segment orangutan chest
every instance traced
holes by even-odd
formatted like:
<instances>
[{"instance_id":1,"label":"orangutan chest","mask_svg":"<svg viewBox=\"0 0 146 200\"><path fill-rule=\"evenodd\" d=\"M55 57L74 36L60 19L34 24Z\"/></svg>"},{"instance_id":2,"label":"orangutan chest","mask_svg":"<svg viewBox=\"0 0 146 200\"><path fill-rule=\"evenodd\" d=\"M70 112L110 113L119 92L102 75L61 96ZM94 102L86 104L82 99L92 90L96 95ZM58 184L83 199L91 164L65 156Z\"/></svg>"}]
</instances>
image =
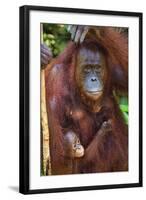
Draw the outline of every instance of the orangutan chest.
<instances>
[{"instance_id":1,"label":"orangutan chest","mask_svg":"<svg viewBox=\"0 0 146 200\"><path fill-rule=\"evenodd\" d=\"M94 136L98 128L97 125L96 121L96 117L93 115L88 113L81 109L74 109L70 110L70 115L72 126L75 129L79 136L81 141L85 144Z\"/></svg>"}]
</instances>

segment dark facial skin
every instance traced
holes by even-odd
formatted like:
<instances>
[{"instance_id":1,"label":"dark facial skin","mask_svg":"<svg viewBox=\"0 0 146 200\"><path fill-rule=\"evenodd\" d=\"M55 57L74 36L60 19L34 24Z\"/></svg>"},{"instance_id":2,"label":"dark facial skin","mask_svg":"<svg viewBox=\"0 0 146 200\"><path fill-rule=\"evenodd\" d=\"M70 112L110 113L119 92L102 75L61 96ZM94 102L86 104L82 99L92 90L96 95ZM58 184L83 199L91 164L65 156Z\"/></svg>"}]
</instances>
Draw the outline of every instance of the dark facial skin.
<instances>
[{"instance_id":1,"label":"dark facial skin","mask_svg":"<svg viewBox=\"0 0 146 200\"><path fill-rule=\"evenodd\" d=\"M96 50L94 49L81 48L78 55L77 60L77 67L76 71L77 75L77 81L80 85L82 92L87 96L89 96L95 100L99 98L102 95L104 87L104 83L106 72L106 64L104 56L101 51L96 48Z\"/></svg>"},{"instance_id":2,"label":"dark facial skin","mask_svg":"<svg viewBox=\"0 0 146 200\"><path fill-rule=\"evenodd\" d=\"M65 135L64 138L65 146L64 144L65 148L65 152L67 157L72 158L78 158L83 156L84 154L84 149L80 142L80 141L76 134L72 131L68 131Z\"/></svg>"}]
</instances>

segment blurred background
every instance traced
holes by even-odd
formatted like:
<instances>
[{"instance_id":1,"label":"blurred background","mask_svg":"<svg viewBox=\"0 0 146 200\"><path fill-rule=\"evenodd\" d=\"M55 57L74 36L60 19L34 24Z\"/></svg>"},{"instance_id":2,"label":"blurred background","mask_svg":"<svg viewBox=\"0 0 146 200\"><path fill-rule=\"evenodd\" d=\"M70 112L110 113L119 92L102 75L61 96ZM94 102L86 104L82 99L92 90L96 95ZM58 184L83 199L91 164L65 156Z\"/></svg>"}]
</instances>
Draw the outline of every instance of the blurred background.
<instances>
[{"instance_id":1,"label":"blurred background","mask_svg":"<svg viewBox=\"0 0 146 200\"><path fill-rule=\"evenodd\" d=\"M56 57L59 53L63 51L66 46L67 42L70 40L71 36L71 35L67 30L67 25L55 24L45 24L47 23L43 24L43 40L46 45L52 50L53 56L54 57Z\"/></svg>"}]
</instances>

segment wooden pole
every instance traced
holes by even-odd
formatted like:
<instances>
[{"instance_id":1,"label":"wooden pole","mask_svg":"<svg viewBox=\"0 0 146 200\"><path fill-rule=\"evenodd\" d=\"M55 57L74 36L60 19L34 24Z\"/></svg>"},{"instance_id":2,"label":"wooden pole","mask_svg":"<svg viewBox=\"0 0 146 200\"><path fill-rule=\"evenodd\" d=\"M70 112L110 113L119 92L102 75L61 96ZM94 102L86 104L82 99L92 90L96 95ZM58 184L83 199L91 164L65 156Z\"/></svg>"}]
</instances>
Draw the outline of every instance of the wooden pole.
<instances>
[{"instance_id":1,"label":"wooden pole","mask_svg":"<svg viewBox=\"0 0 146 200\"><path fill-rule=\"evenodd\" d=\"M41 144L43 148L43 171L45 175L51 175L51 168L50 151L50 145L49 130L48 119L46 105L46 96L45 79L45 70L44 68L43 70L41 66L41 119L42 133L42 144ZM43 24L41 24L41 43L43 43Z\"/></svg>"}]
</instances>

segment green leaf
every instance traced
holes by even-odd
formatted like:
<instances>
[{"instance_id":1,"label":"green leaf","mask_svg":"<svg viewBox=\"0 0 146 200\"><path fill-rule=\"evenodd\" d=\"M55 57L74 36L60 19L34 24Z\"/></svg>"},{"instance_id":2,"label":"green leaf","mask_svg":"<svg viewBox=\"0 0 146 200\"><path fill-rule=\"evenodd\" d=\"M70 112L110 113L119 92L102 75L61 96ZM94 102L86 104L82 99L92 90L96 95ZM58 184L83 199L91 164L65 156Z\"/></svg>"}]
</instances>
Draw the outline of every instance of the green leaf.
<instances>
[{"instance_id":1,"label":"green leaf","mask_svg":"<svg viewBox=\"0 0 146 200\"><path fill-rule=\"evenodd\" d=\"M120 108L123 112L127 112L128 114L128 105L126 105L120 104L120 106L119 104Z\"/></svg>"},{"instance_id":2,"label":"green leaf","mask_svg":"<svg viewBox=\"0 0 146 200\"><path fill-rule=\"evenodd\" d=\"M125 123L128 124L128 120L129 118L127 113L125 112L123 112L123 116L125 120Z\"/></svg>"},{"instance_id":3,"label":"green leaf","mask_svg":"<svg viewBox=\"0 0 146 200\"><path fill-rule=\"evenodd\" d=\"M119 98L119 104L126 105L128 105L128 97L124 96L123 96Z\"/></svg>"}]
</instances>

